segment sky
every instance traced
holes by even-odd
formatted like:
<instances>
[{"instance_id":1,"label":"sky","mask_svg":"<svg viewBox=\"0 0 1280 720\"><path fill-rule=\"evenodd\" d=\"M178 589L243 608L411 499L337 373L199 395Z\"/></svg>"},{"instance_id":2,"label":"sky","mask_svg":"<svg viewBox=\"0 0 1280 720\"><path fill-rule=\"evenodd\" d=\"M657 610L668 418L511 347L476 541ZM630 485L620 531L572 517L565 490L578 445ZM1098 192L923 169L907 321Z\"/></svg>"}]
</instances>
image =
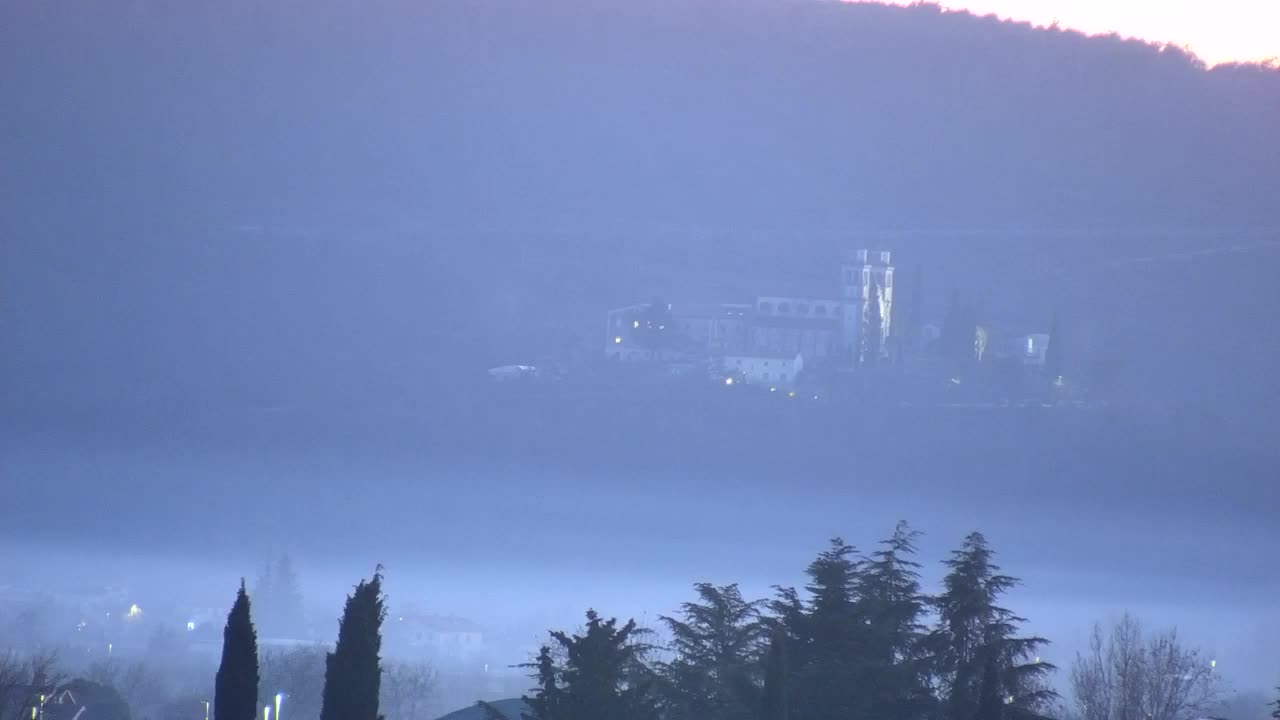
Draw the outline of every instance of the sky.
<instances>
[{"instance_id":1,"label":"sky","mask_svg":"<svg viewBox=\"0 0 1280 720\"><path fill-rule=\"evenodd\" d=\"M1211 2L1200 0L952 0L940 4L951 9L965 9L980 15L995 13L999 17L1047 25L1057 21L1062 27L1075 29L1091 34L1117 33L1156 42L1167 42L1189 47L1206 62L1214 64L1236 61L1259 61L1280 56L1280 3L1275 0L1218 0Z\"/></svg>"}]
</instances>

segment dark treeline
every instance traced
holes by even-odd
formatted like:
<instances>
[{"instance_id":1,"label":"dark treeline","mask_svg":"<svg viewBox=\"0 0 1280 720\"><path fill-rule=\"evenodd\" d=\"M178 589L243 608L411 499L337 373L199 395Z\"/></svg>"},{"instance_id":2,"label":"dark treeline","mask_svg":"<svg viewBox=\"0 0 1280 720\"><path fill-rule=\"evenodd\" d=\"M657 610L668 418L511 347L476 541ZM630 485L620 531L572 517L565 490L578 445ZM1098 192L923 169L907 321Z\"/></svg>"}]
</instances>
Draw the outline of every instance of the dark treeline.
<instances>
[{"instance_id":1,"label":"dark treeline","mask_svg":"<svg viewBox=\"0 0 1280 720\"><path fill-rule=\"evenodd\" d=\"M808 565L803 588L775 586L772 598L747 599L736 584L697 583L695 597L650 628L588 610L581 628L551 631L550 639L526 665L534 687L519 701L479 702L474 710L489 720L1079 720L1194 720L1205 717L1258 720L1263 703L1255 696L1229 697L1214 660L1181 641L1176 629L1150 632L1128 612L1107 626L1095 624L1088 650L1075 655L1068 678L1054 678L1057 667L1041 658L1049 640L1022 632L1023 618L1005 602L1019 579L1002 572L984 535L971 532L945 560L937 593L925 590L916 551L918 533L903 522L873 548L864 552L837 537ZM429 720L421 697L410 703L385 694L387 682L399 683L395 665L382 661L382 628L387 610L381 567L370 580L362 580L347 598L333 649L324 652L318 716L308 715L311 687L282 681L272 656L260 653L251 600L242 582L227 618L222 654L207 712L213 720L270 720L287 696L290 716L332 720ZM120 674L73 680L59 671L51 656L34 656L18 664L13 655L0 658L0 710L11 720L41 711L65 689L76 688L113 707L107 720L129 720L134 681ZM176 720L193 717L202 703L188 698L134 717ZM412 689L419 694L434 692L430 682ZM1062 702L1056 688L1070 688L1069 702ZM517 718L510 708L522 702Z\"/></svg>"},{"instance_id":2,"label":"dark treeline","mask_svg":"<svg viewBox=\"0 0 1280 720\"><path fill-rule=\"evenodd\" d=\"M575 633L556 631L531 666L536 685L524 720L830 720L849 718L884 720L1030 720L1053 715L1058 697L1047 681L1054 668L1037 654L1048 641L1019 632L1024 620L1001 602L1018 580L1002 573L984 536L973 532L946 561L941 593L931 596L922 589L914 542L917 535L904 522L872 551L864 553L838 538L809 565L805 588L778 587L772 600L747 600L736 585L698 584L696 600L685 603L677 614L660 618L669 642L660 647L652 641L655 631L588 612L585 627Z\"/></svg>"}]
</instances>

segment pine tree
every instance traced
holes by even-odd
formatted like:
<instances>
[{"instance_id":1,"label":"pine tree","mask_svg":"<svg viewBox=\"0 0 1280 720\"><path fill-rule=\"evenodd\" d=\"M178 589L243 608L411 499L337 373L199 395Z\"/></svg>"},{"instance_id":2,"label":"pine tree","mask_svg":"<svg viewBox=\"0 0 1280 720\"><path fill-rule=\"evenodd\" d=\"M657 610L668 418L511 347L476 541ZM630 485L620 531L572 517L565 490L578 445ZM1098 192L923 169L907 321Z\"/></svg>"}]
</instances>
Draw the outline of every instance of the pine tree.
<instances>
[{"instance_id":1,"label":"pine tree","mask_svg":"<svg viewBox=\"0 0 1280 720\"><path fill-rule=\"evenodd\" d=\"M920 338L921 324L923 317L922 297L923 293L923 275L921 266L917 263L913 269L909 300L907 306L907 322L900 337L905 337L907 353L900 354L899 358L906 354L917 355L921 349L918 345Z\"/></svg>"},{"instance_id":2,"label":"pine tree","mask_svg":"<svg viewBox=\"0 0 1280 720\"><path fill-rule=\"evenodd\" d=\"M523 714L524 720L558 720L569 716L564 698L565 694L561 687L559 670L556 666L550 647L544 645L540 649L537 659L531 666L534 670L533 676L537 683L534 697L525 696L523 700L531 708L531 713Z\"/></svg>"},{"instance_id":3,"label":"pine tree","mask_svg":"<svg viewBox=\"0 0 1280 720\"><path fill-rule=\"evenodd\" d=\"M1044 685L1044 679L1054 668L1050 663L1027 662L1048 641L1039 637L1016 637L1018 629L1025 619L998 605L999 598L1018 583L1017 579L1000 573L993 561L994 555L981 533L971 533L945 563L949 571L944 580L944 591L937 601L939 625L930 639L936 663L946 686L946 698L950 720L972 720L977 712L986 660L993 657L1002 688L1014 701L1005 711L1017 715L1035 715L1057 695Z\"/></svg>"},{"instance_id":4,"label":"pine tree","mask_svg":"<svg viewBox=\"0 0 1280 720\"><path fill-rule=\"evenodd\" d=\"M297 573L289 555L282 555L277 562L273 576L272 597L273 611L279 632L291 638L299 638L305 630L304 602Z\"/></svg>"},{"instance_id":5,"label":"pine tree","mask_svg":"<svg viewBox=\"0 0 1280 720\"><path fill-rule=\"evenodd\" d=\"M983 653L985 657L978 704L974 720L1002 720L1004 705L1004 700L999 673L999 664L995 653L988 649Z\"/></svg>"},{"instance_id":6,"label":"pine tree","mask_svg":"<svg viewBox=\"0 0 1280 720\"><path fill-rule=\"evenodd\" d=\"M320 720L380 720L378 709L381 672L379 655L381 647L381 626L386 614L384 597L382 593L382 570L379 566L371 580L360 582L347 600L341 621L335 650L327 655L323 696Z\"/></svg>"},{"instance_id":7,"label":"pine tree","mask_svg":"<svg viewBox=\"0 0 1280 720\"><path fill-rule=\"evenodd\" d=\"M297 574L291 559L288 555L282 555L276 560L265 563L254 587L253 596L259 628L269 637L299 638L305 631L303 600Z\"/></svg>"},{"instance_id":8,"label":"pine tree","mask_svg":"<svg viewBox=\"0 0 1280 720\"><path fill-rule=\"evenodd\" d=\"M635 641L643 633L632 620L619 629L616 619L604 621L593 611L588 611L585 633L579 636L555 631L551 635L565 656L563 667L555 664L549 645L543 647L534 666L538 686L535 697L524 699L533 711L525 716L528 720L653 720L659 716L652 694L650 673L641 660L648 647Z\"/></svg>"},{"instance_id":9,"label":"pine tree","mask_svg":"<svg viewBox=\"0 0 1280 720\"><path fill-rule=\"evenodd\" d=\"M699 720L728 720L753 718L756 704L756 668L763 641L764 630L759 617L761 602L744 601L737 584L718 587L708 583L701 583L695 586L700 602L683 603L681 619L664 616L660 618L671 633L674 659L660 666L660 672L668 689L669 718L695 718Z\"/></svg>"},{"instance_id":10,"label":"pine tree","mask_svg":"<svg viewBox=\"0 0 1280 720\"><path fill-rule=\"evenodd\" d=\"M1046 349L1045 360L1045 373L1051 379L1055 379L1063 374L1063 366L1064 344L1061 337L1059 319L1055 312L1050 324L1048 345Z\"/></svg>"},{"instance_id":11,"label":"pine tree","mask_svg":"<svg viewBox=\"0 0 1280 720\"><path fill-rule=\"evenodd\" d=\"M788 696L789 672L787 657L788 639L784 630L779 627L774 629L769 646L763 689L761 720L789 720L789 700Z\"/></svg>"},{"instance_id":12,"label":"pine tree","mask_svg":"<svg viewBox=\"0 0 1280 720\"><path fill-rule=\"evenodd\" d=\"M927 601L919 587L919 563L911 559L916 551L915 540L920 536L904 522L900 522L891 537L881 542L881 548L872 554L863 565L858 577L858 614L866 623L864 644L861 650L867 684L874 689L869 716L877 720L905 720L925 713L930 703L927 665L921 645L925 629L921 621L926 611Z\"/></svg>"},{"instance_id":13,"label":"pine tree","mask_svg":"<svg viewBox=\"0 0 1280 720\"><path fill-rule=\"evenodd\" d=\"M1280 696L1278 699L1271 704L1275 707L1275 709L1270 716L1275 720L1280 720ZM1279 694L1280 692L1280 685L1276 688Z\"/></svg>"},{"instance_id":14,"label":"pine tree","mask_svg":"<svg viewBox=\"0 0 1280 720\"><path fill-rule=\"evenodd\" d=\"M215 720L256 720L259 675L256 633L251 616L250 601L243 579L225 627L221 662L216 675L213 711Z\"/></svg>"},{"instance_id":15,"label":"pine tree","mask_svg":"<svg viewBox=\"0 0 1280 720\"><path fill-rule=\"evenodd\" d=\"M861 564L855 548L837 537L831 544L808 568L810 598L801 628L803 643L795 680L794 708L798 716L807 720L826 718L861 717L865 714L868 694L860 672L864 666L862 654L866 637L865 620L860 614L857 599L858 574Z\"/></svg>"}]
</instances>

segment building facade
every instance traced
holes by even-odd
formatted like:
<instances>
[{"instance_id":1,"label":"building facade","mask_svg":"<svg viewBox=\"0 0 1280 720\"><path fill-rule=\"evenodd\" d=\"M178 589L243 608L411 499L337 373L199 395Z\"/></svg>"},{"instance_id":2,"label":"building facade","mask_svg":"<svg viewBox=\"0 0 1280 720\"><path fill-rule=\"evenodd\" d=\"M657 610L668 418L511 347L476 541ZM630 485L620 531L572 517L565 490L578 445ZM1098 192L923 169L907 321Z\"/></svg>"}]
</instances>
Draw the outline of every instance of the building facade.
<instances>
[{"instance_id":1,"label":"building facade","mask_svg":"<svg viewBox=\"0 0 1280 720\"><path fill-rule=\"evenodd\" d=\"M836 297L759 295L750 303L724 303L709 305L676 305L657 302L621 307L607 312L604 342L606 357L621 361L687 362L691 356L726 359L766 358L770 359L802 357L805 363L849 368L889 354L893 329L894 268L890 251L864 249L849 253L841 264Z\"/></svg>"}]
</instances>

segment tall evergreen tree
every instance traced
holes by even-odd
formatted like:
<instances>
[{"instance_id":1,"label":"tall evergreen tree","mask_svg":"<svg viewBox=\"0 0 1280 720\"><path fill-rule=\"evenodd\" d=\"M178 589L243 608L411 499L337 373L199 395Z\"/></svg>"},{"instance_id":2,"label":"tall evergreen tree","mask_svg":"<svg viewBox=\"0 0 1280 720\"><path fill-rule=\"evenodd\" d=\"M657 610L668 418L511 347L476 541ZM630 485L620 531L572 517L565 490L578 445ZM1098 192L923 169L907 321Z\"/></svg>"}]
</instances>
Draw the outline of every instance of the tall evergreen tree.
<instances>
[{"instance_id":1,"label":"tall evergreen tree","mask_svg":"<svg viewBox=\"0 0 1280 720\"><path fill-rule=\"evenodd\" d=\"M381 674L380 660L381 638L381 626L386 614L385 599L382 593L382 570L380 565L370 581L362 580L347 599L340 625L335 650L327 654L320 720L381 720L378 711Z\"/></svg>"},{"instance_id":2,"label":"tall evergreen tree","mask_svg":"<svg viewBox=\"0 0 1280 720\"><path fill-rule=\"evenodd\" d=\"M789 709L788 686L790 681L787 657L788 639L784 630L779 626L773 630L769 646L763 686L761 720L789 720Z\"/></svg>"},{"instance_id":3,"label":"tall evergreen tree","mask_svg":"<svg viewBox=\"0 0 1280 720\"><path fill-rule=\"evenodd\" d=\"M256 633L251 616L250 601L243 579L225 626L221 663L216 674L213 710L215 720L256 720L259 673Z\"/></svg>"},{"instance_id":4,"label":"tall evergreen tree","mask_svg":"<svg viewBox=\"0 0 1280 720\"><path fill-rule=\"evenodd\" d=\"M919 535L904 522L899 522L891 537L881 542L881 547L867 558L858 575L858 615L865 621L865 635L861 655L865 665L862 672L872 690L869 717L878 720L908 720L926 713L931 702L928 686L928 667L922 644L925 628L922 622L928 603L919 586L919 563L913 560Z\"/></svg>"},{"instance_id":5,"label":"tall evergreen tree","mask_svg":"<svg viewBox=\"0 0 1280 720\"><path fill-rule=\"evenodd\" d=\"M995 652L984 651L983 671L976 714L973 720L1002 720L1004 705L1004 695L1002 691L999 669L999 663Z\"/></svg>"},{"instance_id":6,"label":"tall evergreen tree","mask_svg":"<svg viewBox=\"0 0 1280 720\"><path fill-rule=\"evenodd\" d=\"M759 617L761 601L749 602L744 600L736 583L720 587L707 583L695 585L700 601L683 603L681 619L665 616L660 618L671 634L675 658L659 667L667 691L668 719L687 718L699 720L732 720L754 718L757 701L757 669L765 632Z\"/></svg>"},{"instance_id":7,"label":"tall evergreen tree","mask_svg":"<svg viewBox=\"0 0 1280 720\"><path fill-rule=\"evenodd\" d=\"M616 619L604 621L593 611L588 611L585 634L572 636L558 631L551 634L564 656L563 665L556 665L550 646L543 646L534 667L538 687L534 697L525 699L532 712L524 715L527 720L655 720L659 715L654 701L650 673L642 662L647 647L636 640L642 633L633 620L619 629Z\"/></svg>"},{"instance_id":8,"label":"tall evergreen tree","mask_svg":"<svg viewBox=\"0 0 1280 720\"><path fill-rule=\"evenodd\" d=\"M1280 696L1278 696L1277 700L1272 703L1275 709L1270 716L1276 720L1280 720ZM1276 688L1279 694L1280 692L1280 685Z\"/></svg>"},{"instance_id":9,"label":"tall evergreen tree","mask_svg":"<svg viewBox=\"0 0 1280 720\"><path fill-rule=\"evenodd\" d=\"M302 595L297 573L291 558L287 554L265 564L257 580L253 592L258 627L267 637L281 637L297 639L306 631Z\"/></svg>"},{"instance_id":10,"label":"tall evergreen tree","mask_svg":"<svg viewBox=\"0 0 1280 720\"><path fill-rule=\"evenodd\" d=\"M810 581L806 588L810 597L799 624L793 630L800 640L795 653L793 707L794 715L805 720L820 720L859 717L865 714L868 694L859 674L864 666L861 655L866 635L864 618L860 615L857 599L858 572L862 563L854 547L837 538L832 540L830 548L819 555L807 569Z\"/></svg>"},{"instance_id":11,"label":"tall evergreen tree","mask_svg":"<svg viewBox=\"0 0 1280 720\"><path fill-rule=\"evenodd\" d=\"M1052 379L1057 378L1063 374L1063 359L1065 346L1062 338L1058 314L1054 313L1050 324L1048 345L1045 357L1045 374Z\"/></svg>"},{"instance_id":12,"label":"tall evergreen tree","mask_svg":"<svg viewBox=\"0 0 1280 720\"><path fill-rule=\"evenodd\" d=\"M1057 695L1045 685L1044 679L1054 668L1051 664L1027 661L1048 641L1039 637L1017 637L1018 627L1026 620L999 605L999 598L1018 583L1017 579L1000 573L993 561L994 554L981 533L971 533L945 563L948 569L942 595L937 598L939 624L929 640L945 687L949 720L972 720L977 712L987 657L993 657L1002 688L1013 701L1003 712L1012 716L1035 716Z\"/></svg>"}]
</instances>

